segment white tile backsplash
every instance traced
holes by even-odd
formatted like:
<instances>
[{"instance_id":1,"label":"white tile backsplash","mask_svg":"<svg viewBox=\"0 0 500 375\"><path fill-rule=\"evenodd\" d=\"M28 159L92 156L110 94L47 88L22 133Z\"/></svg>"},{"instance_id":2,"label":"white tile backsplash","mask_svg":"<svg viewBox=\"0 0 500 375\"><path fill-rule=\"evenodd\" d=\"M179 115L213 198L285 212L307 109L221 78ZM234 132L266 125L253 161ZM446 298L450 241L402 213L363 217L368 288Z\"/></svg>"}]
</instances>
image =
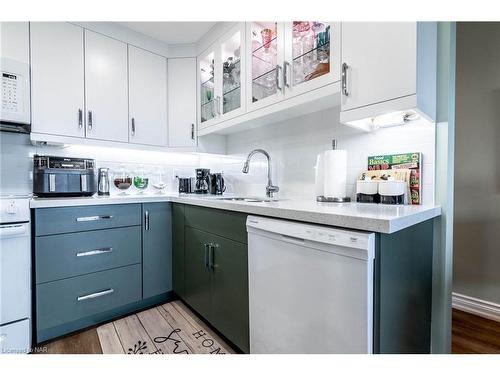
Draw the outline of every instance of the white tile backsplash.
<instances>
[{"instance_id":1,"label":"white tile backsplash","mask_svg":"<svg viewBox=\"0 0 500 375\"><path fill-rule=\"evenodd\" d=\"M243 132L228 135L226 146L228 155L239 158L242 165L247 153L256 148L262 148L269 152L273 161L273 182L280 186L280 197L314 197L314 169L317 155L331 148L331 139L336 138L338 142L338 148L348 150L348 181L347 192L353 198L355 180L361 172L367 169L367 157L371 155L413 152L421 152L423 156L423 204L430 204L434 203L434 190L435 128L433 124L422 119L403 126L381 129L375 132L365 133L338 123L339 107ZM261 163L263 169L259 174L249 178L229 170L225 173L228 184L235 184L234 188L241 194L256 194L261 195L265 194L266 176L265 164ZM250 171L255 167L255 161L251 161ZM260 155L256 160L265 160Z\"/></svg>"},{"instance_id":2,"label":"white tile backsplash","mask_svg":"<svg viewBox=\"0 0 500 375\"><path fill-rule=\"evenodd\" d=\"M42 146L32 146L28 135L9 133L0 133L0 194L28 194L32 192L32 156L37 153L47 155L91 158L96 160L96 167L109 167L111 176L120 171L122 165L132 175L141 170L150 177L150 185L145 192L154 192L152 185L158 179L161 171L163 181L167 184L166 191L172 192L177 191L177 183L175 176L177 171L182 171L186 174L194 175L194 170L200 163L201 154L191 153L144 151L106 147L73 145L66 147ZM111 193L116 194L121 192L114 187L111 180ZM138 193L132 186L127 192L131 194Z\"/></svg>"},{"instance_id":3,"label":"white tile backsplash","mask_svg":"<svg viewBox=\"0 0 500 375\"><path fill-rule=\"evenodd\" d=\"M146 151L93 146L43 147L31 145L28 135L0 133L0 193L26 194L31 192L32 157L34 153L74 157L87 157L96 159L97 167L110 167L112 174L123 166L131 172L143 170L151 177L150 186L154 183L160 171L167 186L167 191L173 192L177 190L176 175L183 177L194 176L194 169L198 167L210 168L214 171L224 171L227 189L226 193L264 196L267 179L267 164L263 155L255 155L251 162L249 174L241 172L246 155L253 149L262 148L269 152L272 158L273 182L281 187L279 196L287 198L294 197L314 198L314 168L317 155L331 148L331 140L336 137L339 148L348 150L348 194L354 198L354 184L358 175L366 169L367 157L371 155L410 152L423 152L423 203L432 204L434 200L434 184L435 132L434 125L422 120L403 126L384 129L366 134L338 123L339 108L332 108L324 111L238 133L228 135L226 141L227 155ZM119 192L112 186L112 193ZM128 191L135 194L134 187Z\"/></svg>"}]
</instances>

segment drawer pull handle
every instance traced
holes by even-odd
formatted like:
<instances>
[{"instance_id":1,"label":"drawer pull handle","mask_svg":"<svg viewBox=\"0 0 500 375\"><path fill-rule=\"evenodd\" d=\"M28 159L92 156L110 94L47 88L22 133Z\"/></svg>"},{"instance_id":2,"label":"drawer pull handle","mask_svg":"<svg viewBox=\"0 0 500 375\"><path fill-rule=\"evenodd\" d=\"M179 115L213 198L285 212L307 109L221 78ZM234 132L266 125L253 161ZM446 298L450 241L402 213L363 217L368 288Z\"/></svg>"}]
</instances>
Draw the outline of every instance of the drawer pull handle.
<instances>
[{"instance_id":1,"label":"drawer pull handle","mask_svg":"<svg viewBox=\"0 0 500 375\"><path fill-rule=\"evenodd\" d=\"M101 216L96 216L80 217L76 218L76 221L79 222L98 221L101 220L109 220L113 218L113 216L111 215L99 215Z\"/></svg>"},{"instance_id":2,"label":"drawer pull handle","mask_svg":"<svg viewBox=\"0 0 500 375\"><path fill-rule=\"evenodd\" d=\"M77 301L82 301L86 300L93 299L104 296L109 294L114 293L114 289L110 288L102 291L86 295L78 297L77 296Z\"/></svg>"},{"instance_id":3,"label":"drawer pull handle","mask_svg":"<svg viewBox=\"0 0 500 375\"><path fill-rule=\"evenodd\" d=\"M79 252L75 255L78 257L90 256L94 255L98 255L112 252L113 250L113 248L109 247L108 248L104 248L92 250L91 251Z\"/></svg>"}]
</instances>

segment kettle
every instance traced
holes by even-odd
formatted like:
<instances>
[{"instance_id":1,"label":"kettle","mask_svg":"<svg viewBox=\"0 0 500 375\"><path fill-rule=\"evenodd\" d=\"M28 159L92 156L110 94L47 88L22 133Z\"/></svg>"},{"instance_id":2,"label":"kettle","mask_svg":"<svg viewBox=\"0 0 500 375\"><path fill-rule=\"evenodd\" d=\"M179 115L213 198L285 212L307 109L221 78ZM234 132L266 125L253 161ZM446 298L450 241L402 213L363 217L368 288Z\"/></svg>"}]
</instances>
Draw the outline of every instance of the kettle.
<instances>
[{"instance_id":1,"label":"kettle","mask_svg":"<svg viewBox=\"0 0 500 375\"><path fill-rule=\"evenodd\" d=\"M98 195L102 195L109 196L110 192L109 170L109 168L99 168L98 173Z\"/></svg>"}]
</instances>

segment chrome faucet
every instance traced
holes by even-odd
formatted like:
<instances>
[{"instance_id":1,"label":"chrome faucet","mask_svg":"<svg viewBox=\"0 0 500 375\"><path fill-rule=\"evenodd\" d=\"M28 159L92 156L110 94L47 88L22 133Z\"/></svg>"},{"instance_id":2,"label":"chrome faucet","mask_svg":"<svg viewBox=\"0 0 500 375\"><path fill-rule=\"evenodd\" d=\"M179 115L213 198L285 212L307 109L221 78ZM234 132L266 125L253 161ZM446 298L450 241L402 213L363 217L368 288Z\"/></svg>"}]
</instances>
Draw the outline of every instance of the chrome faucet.
<instances>
[{"instance_id":1,"label":"chrome faucet","mask_svg":"<svg viewBox=\"0 0 500 375\"><path fill-rule=\"evenodd\" d=\"M242 172L246 174L247 173L249 172L249 164L251 159L254 154L259 153L263 154L267 158L268 172L268 182L266 188L266 196L272 198L274 193L278 192L279 191L279 187L273 185L271 175L271 160L270 156L265 150L259 149L255 149L249 153L243 167Z\"/></svg>"}]
</instances>

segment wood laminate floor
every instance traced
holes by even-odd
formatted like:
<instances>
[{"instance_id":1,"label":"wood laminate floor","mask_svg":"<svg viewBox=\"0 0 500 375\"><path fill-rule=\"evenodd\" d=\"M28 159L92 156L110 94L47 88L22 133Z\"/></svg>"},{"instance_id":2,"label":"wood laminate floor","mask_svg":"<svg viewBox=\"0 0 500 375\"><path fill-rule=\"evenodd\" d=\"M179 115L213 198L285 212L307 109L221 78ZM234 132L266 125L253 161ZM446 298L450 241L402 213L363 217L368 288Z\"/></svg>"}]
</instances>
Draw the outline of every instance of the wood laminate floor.
<instances>
[{"instance_id":1,"label":"wood laminate floor","mask_svg":"<svg viewBox=\"0 0 500 375\"><path fill-rule=\"evenodd\" d=\"M49 354L200 354L230 354L235 353L233 349L180 301L174 301L169 303L136 313L109 323L74 334L46 344L39 347L35 352Z\"/></svg>"},{"instance_id":2,"label":"wood laminate floor","mask_svg":"<svg viewBox=\"0 0 500 375\"><path fill-rule=\"evenodd\" d=\"M50 342L37 348L37 353L56 354L125 354L215 354L234 353L231 347L203 322L180 301L174 301L169 303L140 312L136 314ZM452 354L459 354L500 353L500 323L468 313L454 309L452 325Z\"/></svg>"},{"instance_id":3,"label":"wood laminate floor","mask_svg":"<svg viewBox=\"0 0 500 375\"><path fill-rule=\"evenodd\" d=\"M500 322L487 319L465 312L453 309L452 332L452 354L500 354Z\"/></svg>"}]
</instances>

